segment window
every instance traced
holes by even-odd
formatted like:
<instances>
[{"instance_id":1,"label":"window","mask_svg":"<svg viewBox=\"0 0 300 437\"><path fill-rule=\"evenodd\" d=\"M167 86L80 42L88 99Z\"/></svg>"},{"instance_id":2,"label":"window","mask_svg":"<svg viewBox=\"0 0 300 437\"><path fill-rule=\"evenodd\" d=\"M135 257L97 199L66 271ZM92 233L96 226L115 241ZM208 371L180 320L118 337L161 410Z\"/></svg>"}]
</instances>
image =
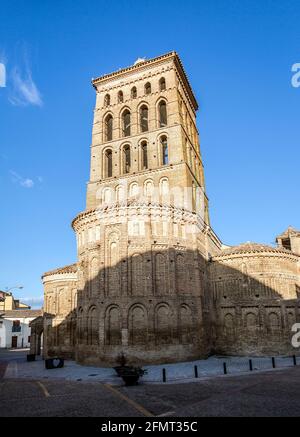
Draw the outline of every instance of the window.
<instances>
[{"instance_id":1,"label":"window","mask_svg":"<svg viewBox=\"0 0 300 437\"><path fill-rule=\"evenodd\" d=\"M144 188L144 192L146 197L151 197L153 193L154 187L152 180L149 180L145 182Z\"/></svg>"},{"instance_id":2,"label":"window","mask_svg":"<svg viewBox=\"0 0 300 437\"><path fill-rule=\"evenodd\" d=\"M163 127L167 126L167 112L166 103L163 99L159 104L159 127Z\"/></svg>"},{"instance_id":3,"label":"window","mask_svg":"<svg viewBox=\"0 0 300 437\"><path fill-rule=\"evenodd\" d=\"M291 242L290 238L285 238L287 239L282 239L282 246L286 249L291 251Z\"/></svg>"},{"instance_id":4,"label":"window","mask_svg":"<svg viewBox=\"0 0 300 437\"><path fill-rule=\"evenodd\" d=\"M118 93L118 103L122 103L124 99L123 93L124 92L120 91Z\"/></svg>"},{"instance_id":5,"label":"window","mask_svg":"<svg viewBox=\"0 0 300 437\"><path fill-rule=\"evenodd\" d=\"M129 193L130 197L134 197L138 196L139 192L139 188L137 183L135 182L130 185Z\"/></svg>"},{"instance_id":6,"label":"window","mask_svg":"<svg viewBox=\"0 0 300 437\"><path fill-rule=\"evenodd\" d=\"M134 86L131 90L131 98L134 99L137 97L137 88L135 87Z\"/></svg>"},{"instance_id":7,"label":"window","mask_svg":"<svg viewBox=\"0 0 300 437\"><path fill-rule=\"evenodd\" d=\"M140 109L140 126L141 132L145 132L149 130L148 121L148 107L145 105L143 105Z\"/></svg>"},{"instance_id":8,"label":"window","mask_svg":"<svg viewBox=\"0 0 300 437\"><path fill-rule=\"evenodd\" d=\"M105 155L105 176L108 177L112 177L112 150L108 149L110 150L106 150Z\"/></svg>"},{"instance_id":9,"label":"window","mask_svg":"<svg viewBox=\"0 0 300 437\"><path fill-rule=\"evenodd\" d=\"M162 136L160 141L161 143L161 147L162 161L162 165L168 165L169 161L168 154L168 147L167 138L164 136Z\"/></svg>"},{"instance_id":10,"label":"window","mask_svg":"<svg viewBox=\"0 0 300 437\"><path fill-rule=\"evenodd\" d=\"M130 146L129 145L125 145L123 149L123 171L124 173L128 173L130 172L131 160Z\"/></svg>"},{"instance_id":11,"label":"window","mask_svg":"<svg viewBox=\"0 0 300 437\"><path fill-rule=\"evenodd\" d=\"M114 194L111 188L109 187L105 187L102 193L102 198L104 203L106 204L110 204L112 201L113 194ZM91 243L93 241L92 234L89 239Z\"/></svg>"},{"instance_id":12,"label":"window","mask_svg":"<svg viewBox=\"0 0 300 437\"><path fill-rule=\"evenodd\" d=\"M112 115L109 114L105 119L105 141L111 141L113 137L113 119Z\"/></svg>"},{"instance_id":13,"label":"window","mask_svg":"<svg viewBox=\"0 0 300 437\"><path fill-rule=\"evenodd\" d=\"M145 88L145 93L146 95L151 94L151 85L148 81L148 83L146 83Z\"/></svg>"},{"instance_id":14,"label":"window","mask_svg":"<svg viewBox=\"0 0 300 437\"><path fill-rule=\"evenodd\" d=\"M122 118L122 123L123 135L124 137L132 135L131 134L131 115L129 110L125 110L123 113Z\"/></svg>"},{"instance_id":15,"label":"window","mask_svg":"<svg viewBox=\"0 0 300 437\"><path fill-rule=\"evenodd\" d=\"M162 91L166 90L166 83L165 78L161 78L159 82L159 87L161 92Z\"/></svg>"},{"instance_id":16,"label":"window","mask_svg":"<svg viewBox=\"0 0 300 437\"><path fill-rule=\"evenodd\" d=\"M20 320L15 320L13 321L12 332L21 332L21 329Z\"/></svg>"},{"instance_id":17,"label":"window","mask_svg":"<svg viewBox=\"0 0 300 437\"><path fill-rule=\"evenodd\" d=\"M110 105L110 95L108 94L106 94L104 98L104 106L106 106L106 107Z\"/></svg>"},{"instance_id":18,"label":"window","mask_svg":"<svg viewBox=\"0 0 300 437\"><path fill-rule=\"evenodd\" d=\"M139 222L134 222L133 225L133 235L139 235L140 231Z\"/></svg>"},{"instance_id":19,"label":"window","mask_svg":"<svg viewBox=\"0 0 300 437\"><path fill-rule=\"evenodd\" d=\"M169 193L169 182L167 178L164 178L160 180L160 195L165 196L167 196Z\"/></svg>"},{"instance_id":20,"label":"window","mask_svg":"<svg viewBox=\"0 0 300 437\"><path fill-rule=\"evenodd\" d=\"M145 141L141 143L142 157L142 169L147 169L148 167L148 146L146 141Z\"/></svg>"},{"instance_id":21,"label":"window","mask_svg":"<svg viewBox=\"0 0 300 437\"><path fill-rule=\"evenodd\" d=\"M125 200L125 190L123 186L121 185L119 185L116 189L116 198L117 202L123 202L121 201Z\"/></svg>"}]
</instances>

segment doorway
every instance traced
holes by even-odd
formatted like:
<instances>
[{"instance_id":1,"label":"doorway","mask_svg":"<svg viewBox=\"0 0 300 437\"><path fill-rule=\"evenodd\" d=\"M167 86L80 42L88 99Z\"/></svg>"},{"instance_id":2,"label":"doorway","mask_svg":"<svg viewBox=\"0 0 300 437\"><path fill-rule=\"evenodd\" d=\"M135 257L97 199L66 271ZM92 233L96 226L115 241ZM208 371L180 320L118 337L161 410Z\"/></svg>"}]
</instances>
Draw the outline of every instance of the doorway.
<instances>
[{"instance_id":1,"label":"doorway","mask_svg":"<svg viewBox=\"0 0 300 437\"><path fill-rule=\"evenodd\" d=\"M17 343L18 337L16 336L12 336L12 346L11 347L13 348L17 348Z\"/></svg>"}]
</instances>

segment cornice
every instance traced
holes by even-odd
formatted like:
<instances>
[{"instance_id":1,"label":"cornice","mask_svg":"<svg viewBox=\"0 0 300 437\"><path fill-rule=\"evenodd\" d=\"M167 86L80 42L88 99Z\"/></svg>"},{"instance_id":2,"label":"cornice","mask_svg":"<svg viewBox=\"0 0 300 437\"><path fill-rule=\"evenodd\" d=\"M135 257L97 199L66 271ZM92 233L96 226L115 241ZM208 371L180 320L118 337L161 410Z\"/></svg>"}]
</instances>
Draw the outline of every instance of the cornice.
<instances>
[{"instance_id":1,"label":"cornice","mask_svg":"<svg viewBox=\"0 0 300 437\"><path fill-rule=\"evenodd\" d=\"M58 274L54 274L44 275L42 278L43 285L44 284L51 282L62 282L67 281L76 282L77 280L77 273L59 273Z\"/></svg>"},{"instance_id":2,"label":"cornice","mask_svg":"<svg viewBox=\"0 0 300 437\"><path fill-rule=\"evenodd\" d=\"M121 203L115 202L109 205L104 205L98 208L85 211L78 214L72 222L72 228L76 231L79 224L83 219L88 223L96 222L104 224L103 214L105 215L107 220L112 220L112 218L122 218L126 215L129 216L144 215L148 217L150 215L154 217L157 216L163 216L172 217L178 221L182 220L189 224L204 225L204 222L194 212L173 206L174 205L166 205L158 203L144 202L139 202L134 200L126 201Z\"/></svg>"},{"instance_id":3,"label":"cornice","mask_svg":"<svg viewBox=\"0 0 300 437\"><path fill-rule=\"evenodd\" d=\"M145 70L150 66L158 65L164 61L173 59L178 72L189 98L195 111L198 109L198 104L187 76L182 63L178 54L174 51L168 53L152 59L146 60L135 65L130 66L111 73L106 74L92 80L92 84L95 89L97 89L97 85L102 84L114 79L124 77L137 71L141 71Z\"/></svg>"}]
</instances>

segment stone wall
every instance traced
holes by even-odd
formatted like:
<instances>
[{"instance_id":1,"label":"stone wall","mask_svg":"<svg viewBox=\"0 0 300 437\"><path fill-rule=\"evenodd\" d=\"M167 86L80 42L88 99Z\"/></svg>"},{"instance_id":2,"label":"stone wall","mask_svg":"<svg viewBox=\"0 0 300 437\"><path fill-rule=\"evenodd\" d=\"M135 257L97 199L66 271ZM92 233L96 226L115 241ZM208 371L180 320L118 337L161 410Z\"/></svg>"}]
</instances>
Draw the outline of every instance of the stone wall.
<instances>
[{"instance_id":1,"label":"stone wall","mask_svg":"<svg viewBox=\"0 0 300 437\"><path fill-rule=\"evenodd\" d=\"M291 345L292 332L291 328L293 324L300 321L300 303L297 293L297 289L299 282L299 256L280 248L275 248L254 244L246 244L228 250L218 256L214 257L210 267L212 302L215 312L212 324L215 334L214 350L218 353L240 355L290 354L295 352Z\"/></svg>"}]
</instances>

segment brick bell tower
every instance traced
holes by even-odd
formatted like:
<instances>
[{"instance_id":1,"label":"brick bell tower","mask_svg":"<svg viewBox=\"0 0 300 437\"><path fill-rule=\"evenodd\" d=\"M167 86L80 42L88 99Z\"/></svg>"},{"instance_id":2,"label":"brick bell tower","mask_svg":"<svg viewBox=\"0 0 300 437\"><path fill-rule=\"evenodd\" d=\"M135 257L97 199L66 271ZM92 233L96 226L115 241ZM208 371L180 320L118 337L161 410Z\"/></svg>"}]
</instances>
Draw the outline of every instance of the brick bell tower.
<instances>
[{"instance_id":1,"label":"brick bell tower","mask_svg":"<svg viewBox=\"0 0 300 437\"><path fill-rule=\"evenodd\" d=\"M205 192L204 175L196 123L197 103L179 57L174 51L151 60L139 59L131 66L92 80L96 93L96 102L92 137L90 179L87 186L86 210L74 219L73 226L77 236L78 256L78 292L76 357L79 362L89 364L115 363L118 355L123 352L130 362L141 363L171 362L202 357L208 353L210 340L205 329L205 313L206 263L210 254L219 250L221 244L209 226L208 202Z\"/></svg>"}]
</instances>

